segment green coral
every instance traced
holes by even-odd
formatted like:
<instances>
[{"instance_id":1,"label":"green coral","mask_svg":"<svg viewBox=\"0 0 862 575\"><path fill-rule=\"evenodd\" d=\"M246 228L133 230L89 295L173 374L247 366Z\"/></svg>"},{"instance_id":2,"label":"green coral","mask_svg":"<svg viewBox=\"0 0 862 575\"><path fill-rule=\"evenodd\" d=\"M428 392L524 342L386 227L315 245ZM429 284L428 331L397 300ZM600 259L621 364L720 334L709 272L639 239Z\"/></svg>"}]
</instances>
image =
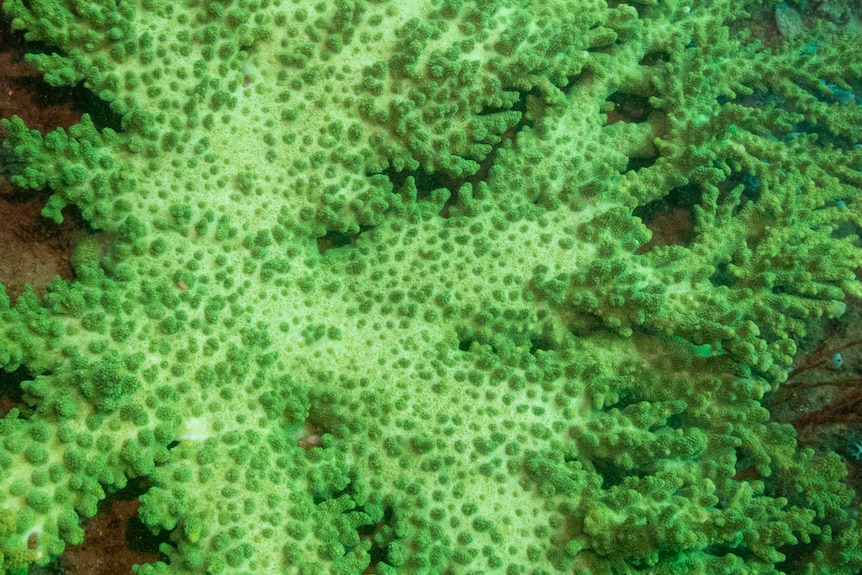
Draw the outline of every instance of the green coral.
<instances>
[{"instance_id":1,"label":"green coral","mask_svg":"<svg viewBox=\"0 0 862 575\"><path fill-rule=\"evenodd\" d=\"M27 368L26 403L0 421L0 572L46 563L83 538L78 519L95 515L97 501L138 475L150 478L139 515L153 530L171 530L166 562L136 567L138 573L360 573L373 562L378 574L467 573L848 574L862 568L853 499L840 458L797 446L792 428L772 422L760 400L782 380L810 323L842 314L845 296L862 294L853 272L862 262L859 246L862 106L830 98L829 87L850 92L862 81L862 37L814 21L802 37L753 39L747 31L774 13L775 3L757 0L611 2L598 0L202 1L134 3L6 0L13 27L59 51L28 57L53 86L83 83L116 111L122 129L98 128L90 118L43 136L15 118L4 122L14 182L26 188L51 190L43 215L61 221L66 206L75 206L108 243L84 242L74 259L76 281L55 280L41 299L30 289L13 304L0 289L0 363L8 371ZM689 212L693 225L684 244L656 243L640 216L671 200Z\"/></svg>"}]
</instances>

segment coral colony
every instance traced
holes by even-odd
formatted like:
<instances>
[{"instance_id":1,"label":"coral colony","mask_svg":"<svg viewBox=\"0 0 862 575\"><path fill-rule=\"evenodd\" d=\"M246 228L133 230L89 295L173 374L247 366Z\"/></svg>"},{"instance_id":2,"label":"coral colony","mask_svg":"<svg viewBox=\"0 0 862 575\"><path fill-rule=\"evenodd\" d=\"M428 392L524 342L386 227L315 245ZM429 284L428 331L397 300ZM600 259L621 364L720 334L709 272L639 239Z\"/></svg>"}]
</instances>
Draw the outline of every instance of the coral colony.
<instances>
[{"instance_id":1,"label":"coral colony","mask_svg":"<svg viewBox=\"0 0 862 575\"><path fill-rule=\"evenodd\" d=\"M31 288L13 302L0 289L0 367L24 373L24 401L0 422L0 573L46 564L85 538L81 525L105 495L139 476L147 479L139 516L154 531L168 531L160 562L134 567L139 575L231 574L590 574L856 574L862 567L862 532L840 455L799 445L792 427L771 420L762 397L782 384L804 334L844 312L846 298L862 295L854 270L862 265L857 229L861 221L862 35L812 1L679 0L234 0L5 0L12 27L39 45L27 59L54 86L83 85L108 104L119 119L113 130L84 117L78 125L40 135L18 118L4 120L7 169L17 186L50 195L42 214L59 222L75 208L95 232L76 249L74 281L55 279L40 298ZM683 213L691 224L676 237L649 229L649 215L665 206Z\"/></svg>"}]
</instances>

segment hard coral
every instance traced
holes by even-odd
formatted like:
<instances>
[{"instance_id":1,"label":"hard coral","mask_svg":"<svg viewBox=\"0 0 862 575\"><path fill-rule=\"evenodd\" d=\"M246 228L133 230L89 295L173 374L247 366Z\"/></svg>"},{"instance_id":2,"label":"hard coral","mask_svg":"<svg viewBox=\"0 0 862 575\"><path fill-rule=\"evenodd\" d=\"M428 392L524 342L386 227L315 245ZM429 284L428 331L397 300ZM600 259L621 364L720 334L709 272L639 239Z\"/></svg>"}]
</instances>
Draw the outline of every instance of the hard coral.
<instances>
[{"instance_id":1,"label":"hard coral","mask_svg":"<svg viewBox=\"0 0 862 575\"><path fill-rule=\"evenodd\" d=\"M744 32L754 17L770 18L775 5L757 0L650 1L629 5L598 0L409 0L112 2L6 0L14 27L58 50L29 58L54 86L83 83L122 116L122 130L100 129L89 119L43 136L14 118L5 123L18 186L53 191L43 214L59 221L70 204L111 240L107 253L84 241L75 257L76 280L53 282L43 299L28 291L14 303L1 297L0 366L28 369L27 404L0 423L0 565L10 572L46 562L83 537L78 521L95 513L97 501L135 476L150 477L139 515L151 528L171 530L166 562L137 566L137 573L360 573L373 563L380 574L463 573L853 573L860 568L858 523L847 510L852 497L839 456L798 447L791 427L770 422L760 397L780 383L809 322L842 314L844 297L861 293L853 271L862 261L854 232L860 221L862 107L828 99L824 85L851 92L862 75L862 39L816 25L768 50ZM648 245L651 233L635 214L676 195L686 197L694 226L687 245Z\"/></svg>"}]
</instances>

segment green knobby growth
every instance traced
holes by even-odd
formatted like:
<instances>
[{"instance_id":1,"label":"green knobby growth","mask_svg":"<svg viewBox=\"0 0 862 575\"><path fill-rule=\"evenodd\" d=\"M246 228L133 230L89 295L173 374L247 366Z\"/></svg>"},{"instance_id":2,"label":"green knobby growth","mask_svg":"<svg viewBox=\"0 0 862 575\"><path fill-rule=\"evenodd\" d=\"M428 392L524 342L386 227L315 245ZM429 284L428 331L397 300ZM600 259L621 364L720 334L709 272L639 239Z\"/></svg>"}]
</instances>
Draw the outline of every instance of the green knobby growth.
<instances>
[{"instance_id":1,"label":"green knobby growth","mask_svg":"<svg viewBox=\"0 0 862 575\"><path fill-rule=\"evenodd\" d=\"M793 428L773 422L761 399L784 380L800 339L817 323L843 314L846 298L862 294L853 271L862 265L857 229L862 220L862 108L854 91L862 88L862 37L813 8L802 13L801 32L783 36L774 27L776 4L763 0L659 0L624 3L599 0L227 0L141 1L5 0L12 26L52 49L28 58L52 86L82 84L111 105L121 129L100 128L87 116L70 129L40 135L17 117L3 121L13 180L21 188L50 191L43 215L59 222L73 205L103 238L82 244L74 260L76 280L51 282L43 298L28 290L13 303L0 289L0 367L27 370L24 403L0 421L0 573L18 573L48 562L84 537L79 521L96 513L97 501L135 476L149 478L139 516L154 530L170 530L165 562L136 566L137 574L355 574L373 565L377 574L853 574L862 568L860 528L840 457L797 445ZM689 218L690 227L654 235L641 218L670 205Z\"/></svg>"}]
</instances>

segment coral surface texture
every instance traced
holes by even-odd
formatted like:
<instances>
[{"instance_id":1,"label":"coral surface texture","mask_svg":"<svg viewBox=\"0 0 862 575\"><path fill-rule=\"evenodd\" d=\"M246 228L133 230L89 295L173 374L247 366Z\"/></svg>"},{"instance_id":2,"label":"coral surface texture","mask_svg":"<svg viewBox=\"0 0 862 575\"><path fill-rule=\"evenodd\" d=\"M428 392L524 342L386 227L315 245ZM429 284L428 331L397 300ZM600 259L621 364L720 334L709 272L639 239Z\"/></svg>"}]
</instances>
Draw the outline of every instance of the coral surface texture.
<instances>
[{"instance_id":1,"label":"coral surface texture","mask_svg":"<svg viewBox=\"0 0 862 575\"><path fill-rule=\"evenodd\" d=\"M47 197L42 214L58 223L75 211L91 228L72 256L75 277L11 298L0 288L0 367L22 376L23 401L0 421L0 573L19 573L50 562L84 539L83 522L109 492L145 477L140 520L165 537L160 561L134 567L138 574L504 575L747 574L853 575L862 569L862 528L842 457L797 443L795 429L772 419L763 399L785 381L801 341L862 293L854 272L862 263L857 231L862 221L862 40L857 19L837 2L746 0L29 0L5 0L6 23L33 42L28 60L51 86L84 86L110 107L114 124L91 119L43 134L16 117L4 120L3 162L17 187ZM655 223L672 211L679 230Z\"/></svg>"}]
</instances>

